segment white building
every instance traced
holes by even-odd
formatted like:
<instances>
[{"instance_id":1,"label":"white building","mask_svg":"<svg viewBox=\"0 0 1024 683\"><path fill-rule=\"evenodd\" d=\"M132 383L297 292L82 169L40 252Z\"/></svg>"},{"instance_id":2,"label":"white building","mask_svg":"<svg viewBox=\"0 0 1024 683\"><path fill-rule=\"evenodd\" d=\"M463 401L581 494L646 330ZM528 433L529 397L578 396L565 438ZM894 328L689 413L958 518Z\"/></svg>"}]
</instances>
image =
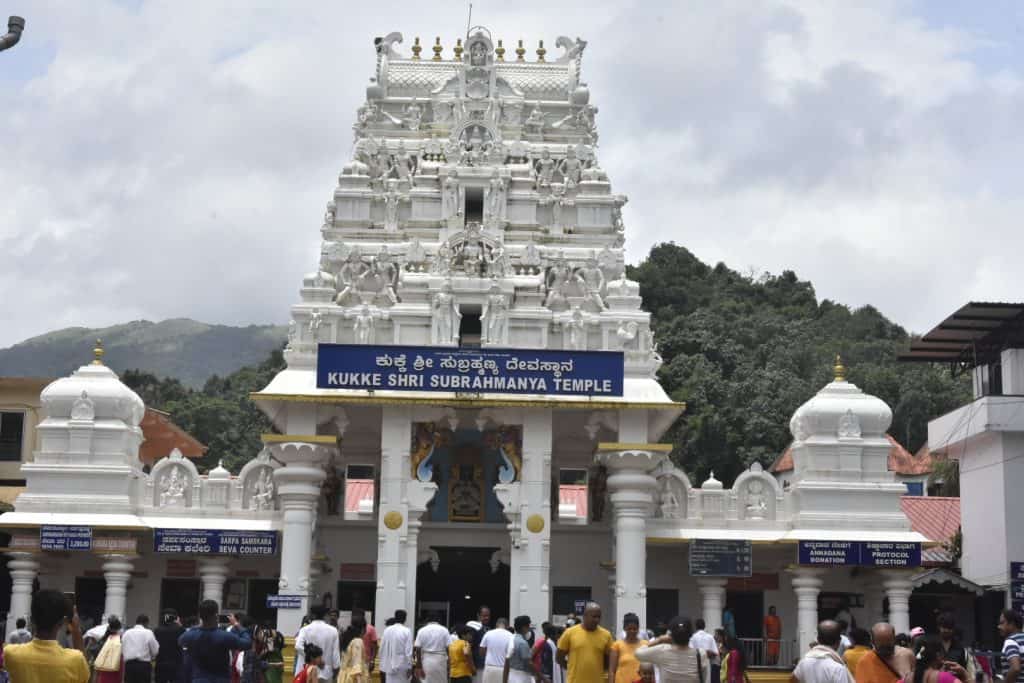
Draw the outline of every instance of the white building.
<instances>
[{"instance_id":1,"label":"white building","mask_svg":"<svg viewBox=\"0 0 1024 683\"><path fill-rule=\"evenodd\" d=\"M1020 493L1024 488L1024 304L970 301L913 344L902 360L949 363L954 372L969 372L972 378L973 402L929 422L929 443L932 453L958 459L960 469L963 548L961 563L964 577L999 593L994 605L1009 604L1010 562L1024 562L1024 536L1016 523L1024 512L1024 501ZM989 610L989 623L995 623L995 606Z\"/></svg>"},{"instance_id":2,"label":"white building","mask_svg":"<svg viewBox=\"0 0 1024 683\"><path fill-rule=\"evenodd\" d=\"M102 364L89 365L45 388L39 450L23 469L28 489L0 521L11 533L12 619L27 611L32 582L73 591L84 577L104 581L104 612L123 615L193 605L200 594L262 617L267 593L293 597L296 606L275 611L281 630L294 634L310 601L371 609L378 627L398 608L416 615L439 612L450 622L472 618L479 603L488 603L498 615L562 616L589 598L604 604L606 624L631 611L651 626L681 612L719 626L728 603L743 634L758 639L768 605L775 605L784 623L782 665L813 638L818 617L847 606L862 624L888 615L900 632L909 630L908 601L921 541L899 506L904 488L888 470L890 409L844 380L844 368L792 418L794 477L785 492L771 474L754 465L728 489L712 477L696 488L659 441L685 407L667 397L655 378L660 361L636 284L624 275L622 205L597 157L596 110L580 74L585 42L560 38L558 56L528 61L473 28L452 59L398 53L399 33L376 41L377 68L358 116L354 158L342 171L324 219L322 252L293 309L286 369L254 397L279 431L264 436L265 449L236 476L218 468L205 477L174 453L144 474L137 457L142 402ZM718 555L718 570L687 570L698 554L709 560L707 541L752 542L752 551ZM41 551L41 537L47 545L69 543L88 549ZM43 525L83 527L68 534Z\"/></svg>"}]
</instances>

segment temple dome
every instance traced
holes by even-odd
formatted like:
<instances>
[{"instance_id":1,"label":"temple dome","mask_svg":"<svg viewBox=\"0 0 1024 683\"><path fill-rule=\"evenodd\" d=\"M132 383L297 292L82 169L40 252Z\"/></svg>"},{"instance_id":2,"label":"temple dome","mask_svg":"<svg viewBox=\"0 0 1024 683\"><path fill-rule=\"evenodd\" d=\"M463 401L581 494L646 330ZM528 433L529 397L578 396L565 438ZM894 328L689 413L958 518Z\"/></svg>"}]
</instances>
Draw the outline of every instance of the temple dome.
<instances>
[{"instance_id":1,"label":"temple dome","mask_svg":"<svg viewBox=\"0 0 1024 683\"><path fill-rule=\"evenodd\" d=\"M217 466L208 473L208 479L215 480L225 480L230 479L230 473L227 469L223 467L223 462L219 461Z\"/></svg>"},{"instance_id":2,"label":"temple dome","mask_svg":"<svg viewBox=\"0 0 1024 683\"><path fill-rule=\"evenodd\" d=\"M892 420L892 411L886 403L877 397L865 393L855 385L845 380L845 368L837 357L835 379L797 409L790 420L790 431L796 441L803 441L813 437L842 438L863 438L884 437Z\"/></svg>"},{"instance_id":3,"label":"temple dome","mask_svg":"<svg viewBox=\"0 0 1024 683\"><path fill-rule=\"evenodd\" d=\"M63 419L118 419L132 427L138 427L144 415L145 407L141 398L121 381L113 370L102 364L103 347L97 345L95 350L96 358L92 363L81 367L69 376L57 379L41 391L40 400L49 418Z\"/></svg>"}]
</instances>

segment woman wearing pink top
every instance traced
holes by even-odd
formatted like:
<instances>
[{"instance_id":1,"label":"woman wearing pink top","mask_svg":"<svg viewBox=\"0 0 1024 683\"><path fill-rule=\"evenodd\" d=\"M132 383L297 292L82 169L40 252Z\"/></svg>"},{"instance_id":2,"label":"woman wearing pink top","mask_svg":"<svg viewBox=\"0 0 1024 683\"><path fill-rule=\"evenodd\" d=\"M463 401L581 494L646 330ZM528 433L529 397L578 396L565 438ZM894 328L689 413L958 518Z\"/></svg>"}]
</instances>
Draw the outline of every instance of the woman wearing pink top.
<instances>
[{"instance_id":1,"label":"woman wearing pink top","mask_svg":"<svg viewBox=\"0 0 1024 683\"><path fill-rule=\"evenodd\" d=\"M957 683L958 679L962 683L968 683L966 670L956 662L944 660L944 650L940 638L928 637L921 641L918 645L915 669L913 675L913 683ZM911 683L905 679L903 683Z\"/></svg>"}]
</instances>

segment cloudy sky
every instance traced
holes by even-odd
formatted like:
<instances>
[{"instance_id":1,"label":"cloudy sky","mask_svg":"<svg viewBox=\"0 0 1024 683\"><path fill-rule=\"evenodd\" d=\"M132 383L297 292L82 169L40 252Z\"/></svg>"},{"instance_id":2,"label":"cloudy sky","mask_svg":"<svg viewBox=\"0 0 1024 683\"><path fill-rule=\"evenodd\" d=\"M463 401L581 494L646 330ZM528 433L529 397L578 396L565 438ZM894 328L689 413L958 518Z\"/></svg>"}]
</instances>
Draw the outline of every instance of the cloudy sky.
<instances>
[{"instance_id":1,"label":"cloudy sky","mask_svg":"<svg viewBox=\"0 0 1024 683\"><path fill-rule=\"evenodd\" d=\"M583 74L600 109L601 164L631 201L626 208L628 260L636 263L656 242L674 240L708 261L755 273L789 269L814 282L819 296L858 306L870 303L911 330L924 331L967 299L1024 300L1024 197L1021 168L1024 137L1024 4L1016 0L899 2L545 2L477 0L472 19L509 43L522 37L531 48L564 34L587 39ZM323 207L352 148L351 124L374 65L373 37L396 30L429 43L440 34L447 51L466 27L466 2L141 2L0 0L0 13L25 15L28 25L21 45L0 54L0 301L0 347L58 327L177 317L232 324L286 321L303 274L316 264Z\"/></svg>"}]
</instances>

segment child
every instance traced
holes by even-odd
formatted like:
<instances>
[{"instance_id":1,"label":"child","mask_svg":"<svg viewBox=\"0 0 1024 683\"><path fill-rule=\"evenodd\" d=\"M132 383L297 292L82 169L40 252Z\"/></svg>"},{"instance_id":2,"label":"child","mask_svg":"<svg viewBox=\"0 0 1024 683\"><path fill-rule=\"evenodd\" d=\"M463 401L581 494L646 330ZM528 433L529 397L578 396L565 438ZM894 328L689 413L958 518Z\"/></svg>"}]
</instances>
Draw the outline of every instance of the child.
<instances>
[{"instance_id":1,"label":"child","mask_svg":"<svg viewBox=\"0 0 1024 683\"><path fill-rule=\"evenodd\" d=\"M654 683L656 679L655 676L655 669L653 664L648 662L641 662L639 666L639 671L640 677L636 679L634 683Z\"/></svg>"},{"instance_id":2,"label":"child","mask_svg":"<svg viewBox=\"0 0 1024 683\"><path fill-rule=\"evenodd\" d=\"M294 678L293 683L316 683L319 679L319 670L323 663L323 650L318 646L311 643L307 643L304 648L305 658L305 664L303 669Z\"/></svg>"}]
</instances>

